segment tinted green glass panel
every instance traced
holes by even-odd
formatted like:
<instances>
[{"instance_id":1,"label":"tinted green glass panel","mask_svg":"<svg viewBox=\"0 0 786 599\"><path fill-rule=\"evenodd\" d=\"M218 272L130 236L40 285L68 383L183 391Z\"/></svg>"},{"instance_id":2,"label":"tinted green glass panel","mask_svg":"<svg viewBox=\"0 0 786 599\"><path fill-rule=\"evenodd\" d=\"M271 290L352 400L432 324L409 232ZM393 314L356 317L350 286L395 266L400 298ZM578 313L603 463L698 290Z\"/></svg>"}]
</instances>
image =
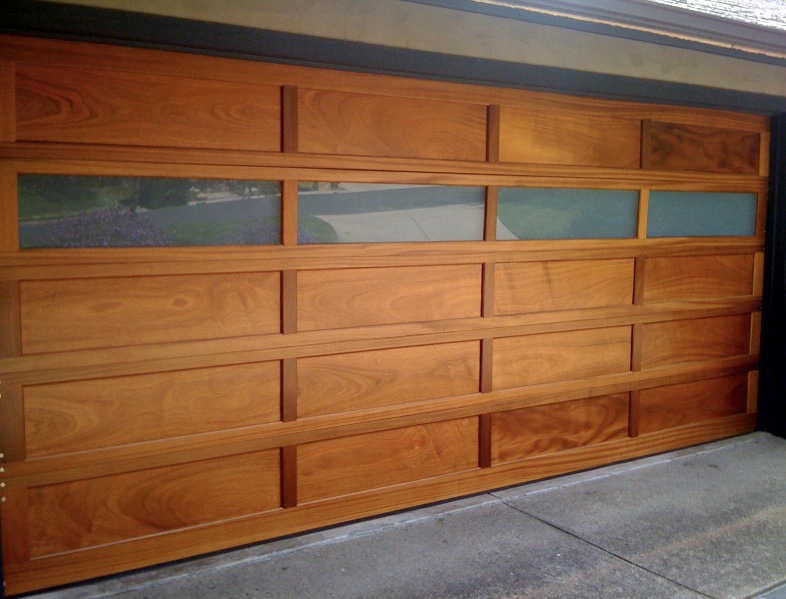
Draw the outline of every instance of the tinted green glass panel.
<instances>
[{"instance_id":1,"label":"tinted green glass panel","mask_svg":"<svg viewBox=\"0 0 786 599\"><path fill-rule=\"evenodd\" d=\"M301 183L299 190L298 223L302 232L301 243L404 242L434 241L482 240L484 227L485 187L471 187L331 183Z\"/></svg>"},{"instance_id":2,"label":"tinted green glass panel","mask_svg":"<svg viewBox=\"0 0 786 599\"><path fill-rule=\"evenodd\" d=\"M500 188L499 193L497 239L520 239L524 240L547 239L631 238L636 236L638 205L638 192L631 190L608 190L517 188Z\"/></svg>"},{"instance_id":3,"label":"tinted green glass panel","mask_svg":"<svg viewBox=\"0 0 786 599\"><path fill-rule=\"evenodd\" d=\"M667 191L652 191L650 195L648 217L648 237L717 236L751 236L755 234L757 202L757 196L753 193L683 192Z\"/></svg>"},{"instance_id":4,"label":"tinted green glass panel","mask_svg":"<svg viewBox=\"0 0 786 599\"><path fill-rule=\"evenodd\" d=\"M20 248L68 248L280 244L281 213L280 183L271 181L251 181L130 177L19 175L18 182L19 233Z\"/></svg>"}]
</instances>

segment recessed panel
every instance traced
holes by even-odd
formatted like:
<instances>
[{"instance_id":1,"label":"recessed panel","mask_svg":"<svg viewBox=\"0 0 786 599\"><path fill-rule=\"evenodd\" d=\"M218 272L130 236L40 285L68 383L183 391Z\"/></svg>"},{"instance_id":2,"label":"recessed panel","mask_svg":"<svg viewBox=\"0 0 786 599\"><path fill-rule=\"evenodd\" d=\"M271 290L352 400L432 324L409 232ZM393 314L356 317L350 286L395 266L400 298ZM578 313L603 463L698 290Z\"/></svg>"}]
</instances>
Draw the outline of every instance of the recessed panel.
<instances>
[{"instance_id":1,"label":"recessed panel","mask_svg":"<svg viewBox=\"0 0 786 599\"><path fill-rule=\"evenodd\" d=\"M613 260L587 260L509 263L498 263L495 268L496 284L494 294L494 314L501 315L545 311L588 308L598 308L632 304L634 263L632 259Z\"/></svg>"},{"instance_id":2,"label":"recessed panel","mask_svg":"<svg viewBox=\"0 0 786 599\"><path fill-rule=\"evenodd\" d=\"M22 348L25 353L34 353L203 339L208 339L277 333L280 329L280 296L279 273L238 273L225 274L83 279L22 282L21 287Z\"/></svg>"},{"instance_id":3,"label":"recessed panel","mask_svg":"<svg viewBox=\"0 0 786 599\"><path fill-rule=\"evenodd\" d=\"M167 76L139 72L98 69L18 64L16 94L17 140L144 146L279 151L281 143L280 106L280 87L254 83Z\"/></svg>"},{"instance_id":4,"label":"recessed panel","mask_svg":"<svg viewBox=\"0 0 786 599\"><path fill-rule=\"evenodd\" d=\"M437 266L298 271L298 329L302 331L360 326L474 317L480 316L481 296L481 265L447 265Z\"/></svg>"},{"instance_id":5,"label":"recessed panel","mask_svg":"<svg viewBox=\"0 0 786 599\"><path fill-rule=\"evenodd\" d=\"M28 458L93 449L255 425L280 420L280 362L259 363L62 383L28 386L24 388L25 436Z\"/></svg>"},{"instance_id":6,"label":"recessed panel","mask_svg":"<svg viewBox=\"0 0 786 599\"><path fill-rule=\"evenodd\" d=\"M401 97L391 97L323 90L298 89L298 146L300 152L370 156L482 161L486 156L486 106Z\"/></svg>"},{"instance_id":7,"label":"recessed panel","mask_svg":"<svg viewBox=\"0 0 786 599\"><path fill-rule=\"evenodd\" d=\"M685 256L652 258L645 259L643 301L690 300L695 299L746 296L753 294L753 277L754 255Z\"/></svg>"},{"instance_id":8,"label":"recessed panel","mask_svg":"<svg viewBox=\"0 0 786 599\"><path fill-rule=\"evenodd\" d=\"M272 510L280 507L279 488L279 449L265 451L94 478L33 488L29 492L30 549L33 557L39 557L153 535Z\"/></svg>"},{"instance_id":9,"label":"recessed panel","mask_svg":"<svg viewBox=\"0 0 786 599\"><path fill-rule=\"evenodd\" d=\"M642 390L640 396L639 433L643 434L728 416L744 413L747 409L748 381L747 373L733 376Z\"/></svg>"},{"instance_id":10,"label":"recessed panel","mask_svg":"<svg viewBox=\"0 0 786 599\"><path fill-rule=\"evenodd\" d=\"M478 418L465 418L305 444L298 446L298 498L303 503L365 491L473 469L478 467Z\"/></svg>"},{"instance_id":11,"label":"recessed panel","mask_svg":"<svg viewBox=\"0 0 786 599\"><path fill-rule=\"evenodd\" d=\"M493 386L495 390L566 380L579 379L630 371L631 337L631 327L607 328L551 333L494 339L493 372Z\"/></svg>"},{"instance_id":12,"label":"recessed panel","mask_svg":"<svg viewBox=\"0 0 786 599\"><path fill-rule=\"evenodd\" d=\"M492 463L502 463L616 439L625 438L628 434L628 393L612 395L557 403L496 413L491 415L492 443Z\"/></svg>"},{"instance_id":13,"label":"recessed panel","mask_svg":"<svg viewBox=\"0 0 786 599\"><path fill-rule=\"evenodd\" d=\"M480 346L478 341L379 350L375 351L304 358L298 359L298 417L305 417L413 402L479 392Z\"/></svg>"}]
</instances>

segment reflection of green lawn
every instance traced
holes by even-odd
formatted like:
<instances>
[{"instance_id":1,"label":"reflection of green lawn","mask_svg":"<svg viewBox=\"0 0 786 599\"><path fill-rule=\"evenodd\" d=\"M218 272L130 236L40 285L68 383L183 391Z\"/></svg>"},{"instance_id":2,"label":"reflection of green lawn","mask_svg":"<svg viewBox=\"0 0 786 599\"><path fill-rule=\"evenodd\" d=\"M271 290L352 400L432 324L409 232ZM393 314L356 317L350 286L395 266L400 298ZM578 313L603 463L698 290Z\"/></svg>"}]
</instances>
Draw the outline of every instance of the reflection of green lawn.
<instances>
[{"instance_id":1,"label":"reflection of green lawn","mask_svg":"<svg viewBox=\"0 0 786 599\"><path fill-rule=\"evenodd\" d=\"M525 203L499 202L498 217L502 224L507 228L519 239L541 239L568 238L572 221L575 216L566 211L552 208L536 207Z\"/></svg>"},{"instance_id":2,"label":"reflection of green lawn","mask_svg":"<svg viewBox=\"0 0 786 599\"><path fill-rule=\"evenodd\" d=\"M29 221L62 217L85 211L115 207L116 203L114 199L107 196L94 197L75 195L69 198L68 202L56 201L49 201L46 196L34 190L24 191L23 201L19 201L19 219L23 221Z\"/></svg>"},{"instance_id":3,"label":"reflection of green lawn","mask_svg":"<svg viewBox=\"0 0 786 599\"><path fill-rule=\"evenodd\" d=\"M248 220L234 220L232 221L222 221L187 223L181 223L170 225L165 228L170 244L174 246L227 245L241 243L241 232L248 224ZM335 243L337 239L337 233L331 225L315 216L300 216L298 223L301 237L305 232L310 243ZM276 227L280 227L280 219L271 219L270 224Z\"/></svg>"},{"instance_id":4,"label":"reflection of green lawn","mask_svg":"<svg viewBox=\"0 0 786 599\"><path fill-rule=\"evenodd\" d=\"M305 215L300 215L298 221L299 230L307 235L311 243L335 243L339 240L335 229L328 223L323 220L313 216Z\"/></svg>"}]
</instances>

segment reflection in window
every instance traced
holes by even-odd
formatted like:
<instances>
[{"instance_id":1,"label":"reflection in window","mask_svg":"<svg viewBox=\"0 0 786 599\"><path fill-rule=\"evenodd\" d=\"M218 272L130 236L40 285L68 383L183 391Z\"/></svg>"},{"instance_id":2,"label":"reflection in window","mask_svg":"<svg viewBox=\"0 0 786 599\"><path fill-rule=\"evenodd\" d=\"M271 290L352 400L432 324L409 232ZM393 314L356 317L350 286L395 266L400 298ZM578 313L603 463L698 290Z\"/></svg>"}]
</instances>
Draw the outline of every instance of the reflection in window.
<instances>
[{"instance_id":1,"label":"reflection in window","mask_svg":"<svg viewBox=\"0 0 786 599\"><path fill-rule=\"evenodd\" d=\"M280 244L280 183L271 181L251 181L98 176L20 175L18 181L19 234L21 248L69 248Z\"/></svg>"},{"instance_id":2,"label":"reflection in window","mask_svg":"<svg viewBox=\"0 0 786 599\"><path fill-rule=\"evenodd\" d=\"M498 209L497 240L510 239L580 239L603 238L632 238L636 236L639 192L631 190L559 189L531 188L500 188Z\"/></svg>"},{"instance_id":3,"label":"reflection in window","mask_svg":"<svg viewBox=\"0 0 786 599\"><path fill-rule=\"evenodd\" d=\"M669 191L650 191L648 218L648 237L715 236L751 236L755 234L757 202L756 193L681 192Z\"/></svg>"},{"instance_id":4,"label":"reflection in window","mask_svg":"<svg viewBox=\"0 0 786 599\"><path fill-rule=\"evenodd\" d=\"M475 187L368 184L316 182L299 184L298 226L304 233L301 243L337 243L482 240L484 229L485 187Z\"/></svg>"}]
</instances>

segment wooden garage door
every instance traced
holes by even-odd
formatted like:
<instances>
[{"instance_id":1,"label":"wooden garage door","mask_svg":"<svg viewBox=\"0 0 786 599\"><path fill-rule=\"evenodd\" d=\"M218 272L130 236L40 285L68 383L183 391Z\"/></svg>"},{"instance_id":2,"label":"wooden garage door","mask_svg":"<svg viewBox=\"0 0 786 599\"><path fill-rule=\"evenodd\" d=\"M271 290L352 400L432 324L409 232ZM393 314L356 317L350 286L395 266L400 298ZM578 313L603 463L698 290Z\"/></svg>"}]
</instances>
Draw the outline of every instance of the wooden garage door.
<instances>
[{"instance_id":1,"label":"wooden garage door","mask_svg":"<svg viewBox=\"0 0 786 599\"><path fill-rule=\"evenodd\" d=\"M598 100L111 47L7 37L0 40L0 373L0 408L3 560L8 594L25 592L751 431L755 422L768 138L766 118L742 114Z\"/></svg>"}]
</instances>

